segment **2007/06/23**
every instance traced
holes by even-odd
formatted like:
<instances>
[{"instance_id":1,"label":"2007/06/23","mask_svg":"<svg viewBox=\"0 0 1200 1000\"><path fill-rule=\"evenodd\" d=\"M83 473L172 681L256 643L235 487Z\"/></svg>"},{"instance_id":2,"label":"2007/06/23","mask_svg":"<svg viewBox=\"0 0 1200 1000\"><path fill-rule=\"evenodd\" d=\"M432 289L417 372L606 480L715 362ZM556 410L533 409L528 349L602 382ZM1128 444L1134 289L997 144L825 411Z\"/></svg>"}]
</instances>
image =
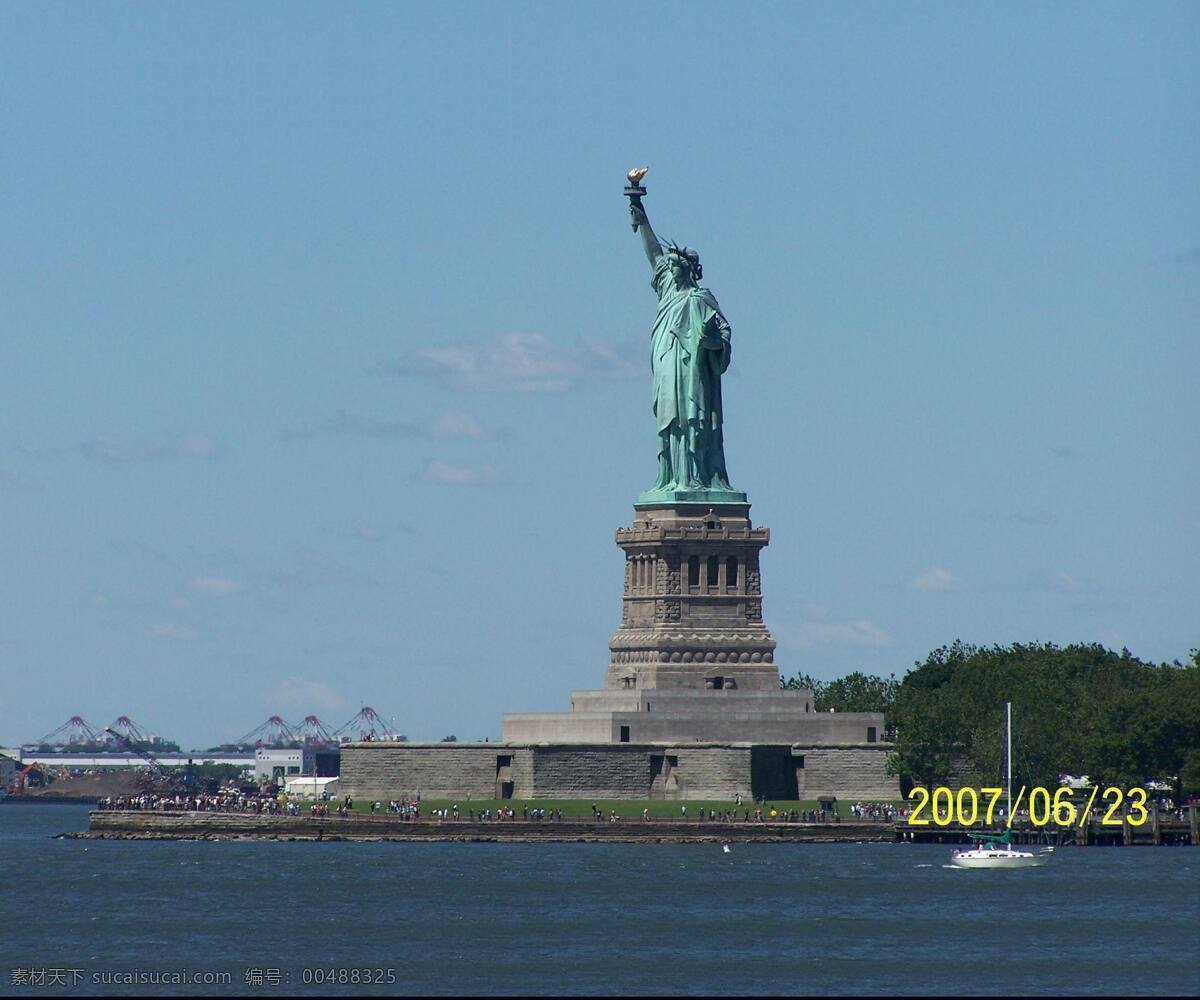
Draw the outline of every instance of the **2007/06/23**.
<instances>
[{"instance_id":1,"label":"2007/06/23","mask_svg":"<svg viewBox=\"0 0 1200 1000\"><path fill-rule=\"evenodd\" d=\"M301 973L301 982L307 985L313 984L366 985L395 984L397 980L396 971L392 969L376 968L317 968L304 968Z\"/></svg>"},{"instance_id":2,"label":"2007/06/23","mask_svg":"<svg viewBox=\"0 0 1200 1000\"><path fill-rule=\"evenodd\" d=\"M1003 793L1003 789L991 787L976 790L969 787L959 788L957 795L949 788L941 786L932 790L922 787L913 788L908 798L917 800L907 825L921 826L930 825L930 818L921 818L921 813L929 806L933 824L946 826L956 821L963 826L973 826L979 818L978 809L980 795L989 799L983 823L990 825L995 807ZM1081 816L1072 800L1072 788L1062 787L1053 792L1043 787L1035 787L1028 793L1029 819L1036 827L1050 824L1072 827ZM1101 807L1109 805L1100 822L1106 826L1120 826L1126 823L1135 827L1143 825L1149 817L1147 807L1148 795L1144 788L1131 788L1127 794L1115 786L1103 790ZM1099 789L1095 788L1082 812L1085 820L1090 817ZM1129 814L1113 818L1127 797L1129 801ZM1019 809L1026 790L1022 788L1013 809ZM940 801L945 798L945 812L939 809Z\"/></svg>"}]
</instances>

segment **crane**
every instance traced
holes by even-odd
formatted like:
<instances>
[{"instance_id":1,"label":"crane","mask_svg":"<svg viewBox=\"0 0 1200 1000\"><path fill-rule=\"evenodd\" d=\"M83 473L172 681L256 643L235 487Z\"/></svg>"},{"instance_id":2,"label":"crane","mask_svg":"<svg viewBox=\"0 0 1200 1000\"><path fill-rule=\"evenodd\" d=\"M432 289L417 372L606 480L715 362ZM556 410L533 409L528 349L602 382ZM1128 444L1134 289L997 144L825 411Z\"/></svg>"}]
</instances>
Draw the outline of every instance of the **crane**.
<instances>
[{"instance_id":1,"label":"crane","mask_svg":"<svg viewBox=\"0 0 1200 1000\"><path fill-rule=\"evenodd\" d=\"M14 775L12 783L8 786L7 793L15 795L19 795L24 793L28 776L35 772L42 777L42 783L45 784L45 772L41 764L34 762L17 771Z\"/></svg>"},{"instance_id":2,"label":"crane","mask_svg":"<svg viewBox=\"0 0 1200 1000\"><path fill-rule=\"evenodd\" d=\"M136 745L128 738L111 727L106 727L104 731L123 746L127 751L138 756L147 762L155 779L166 785L169 791L184 792L190 791L193 782L192 765L190 759L182 778L166 770L150 752Z\"/></svg>"}]
</instances>

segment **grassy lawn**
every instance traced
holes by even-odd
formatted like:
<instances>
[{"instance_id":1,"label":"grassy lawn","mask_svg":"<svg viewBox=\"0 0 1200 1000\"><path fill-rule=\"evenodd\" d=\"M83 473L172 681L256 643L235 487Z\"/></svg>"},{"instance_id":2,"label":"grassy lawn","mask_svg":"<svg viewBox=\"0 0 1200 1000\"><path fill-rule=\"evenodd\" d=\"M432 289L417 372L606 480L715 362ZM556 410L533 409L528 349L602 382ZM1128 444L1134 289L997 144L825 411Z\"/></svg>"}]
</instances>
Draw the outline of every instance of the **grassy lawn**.
<instances>
[{"instance_id":1,"label":"grassy lawn","mask_svg":"<svg viewBox=\"0 0 1200 1000\"><path fill-rule=\"evenodd\" d=\"M494 813L501 808L512 808L519 819L524 808L542 808L548 813L553 809L561 810L565 819L591 819L593 805L607 815L614 810L620 819L640 819L647 809L651 818L696 820L703 808L706 815L712 810L734 812L740 821L748 809L752 817L757 804L751 802L738 807L734 801L704 800L673 801L667 800L540 799L536 800L476 800L458 799L459 817L466 818L471 809L477 813L489 809ZM790 810L806 811L818 809L817 800L769 801L763 809L767 818L772 807L781 813ZM455 802L422 798L420 805L422 817L428 817L434 809L451 809ZM852 818L850 808L856 800L839 801L839 815L844 822ZM355 799L353 805L355 812L370 812L371 801ZM383 810L386 815L387 802L383 799ZM337 804L344 799L332 801L331 805Z\"/></svg>"}]
</instances>

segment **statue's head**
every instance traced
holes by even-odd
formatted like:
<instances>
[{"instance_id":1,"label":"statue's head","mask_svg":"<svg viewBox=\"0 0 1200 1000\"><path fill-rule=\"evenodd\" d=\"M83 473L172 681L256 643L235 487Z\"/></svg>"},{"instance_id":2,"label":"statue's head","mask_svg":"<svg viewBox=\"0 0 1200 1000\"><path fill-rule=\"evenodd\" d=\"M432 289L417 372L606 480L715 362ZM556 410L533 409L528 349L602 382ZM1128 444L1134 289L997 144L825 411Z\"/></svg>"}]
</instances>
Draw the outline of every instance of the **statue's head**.
<instances>
[{"instance_id":1,"label":"statue's head","mask_svg":"<svg viewBox=\"0 0 1200 1000\"><path fill-rule=\"evenodd\" d=\"M702 268L697 252L669 241L666 248L668 263L677 282L682 285L695 285L702 277Z\"/></svg>"}]
</instances>

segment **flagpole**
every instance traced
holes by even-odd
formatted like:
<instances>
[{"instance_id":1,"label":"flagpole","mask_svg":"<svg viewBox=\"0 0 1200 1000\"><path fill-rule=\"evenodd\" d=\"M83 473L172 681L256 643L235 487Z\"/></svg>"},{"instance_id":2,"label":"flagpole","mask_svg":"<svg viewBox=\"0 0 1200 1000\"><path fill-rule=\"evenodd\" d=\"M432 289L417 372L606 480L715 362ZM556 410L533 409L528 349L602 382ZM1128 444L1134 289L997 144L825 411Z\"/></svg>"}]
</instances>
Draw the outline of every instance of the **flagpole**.
<instances>
[{"instance_id":1,"label":"flagpole","mask_svg":"<svg viewBox=\"0 0 1200 1000\"><path fill-rule=\"evenodd\" d=\"M1011 702L1006 702L1006 780L1007 802L1007 814L1011 818L1012 803L1011 796L1012 771L1011 764Z\"/></svg>"}]
</instances>

